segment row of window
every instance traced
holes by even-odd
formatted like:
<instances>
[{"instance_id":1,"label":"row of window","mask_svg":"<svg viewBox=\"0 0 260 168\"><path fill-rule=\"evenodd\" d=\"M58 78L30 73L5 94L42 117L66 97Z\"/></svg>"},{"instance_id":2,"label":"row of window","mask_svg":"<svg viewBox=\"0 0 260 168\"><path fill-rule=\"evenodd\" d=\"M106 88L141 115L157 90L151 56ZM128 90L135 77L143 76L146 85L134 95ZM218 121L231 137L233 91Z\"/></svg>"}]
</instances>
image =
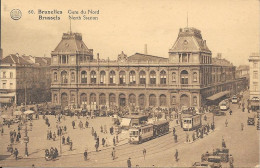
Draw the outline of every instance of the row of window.
<instances>
[{"instance_id":1,"label":"row of window","mask_svg":"<svg viewBox=\"0 0 260 168\"><path fill-rule=\"evenodd\" d=\"M115 71L110 71L109 75L108 82L106 82L106 72L101 70L100 75L100 84L106 84L104 83L115 84L116 82L116 75ZM188 78L189 73L185 70L181 71L180 76L181 84L187 84L189 83ZM129 84L137 84L136 79L136 72L134 71L130 71L129 76ZM120 71L119 74L119 84L126 84L126 72L124 71ZM149 84L156 84L156 72L152 70L149 74ZM139 84L146 84L146 72L144 71L140 71L139 76ZM165 71L164 70L160 72L160 84L166 84L167 82L167 75ZM90 74L90 83L92 84L96 84L97 82L97 75L95 71L91 71ZM61 83L68 83L68 74L66 71L62 71L61 74ZM87 73L86 71L82 71L80 75L81 83L87 83ZM197 72L193 72L193 81L197 83L198 77L198 76ZM71 72L70 77L71 82L75 82L75 72ZM58 73L54 71L54 82L58 82ZM176 74L177 73L173 72L171 78L173 82L176 82Z\"/></svg>"},{"instance_id":2,"label":"row of window","mask_svg":"<svg viewBox=\"0 0 260 168\"><path fill-rule=\"evenodd\" d=\"M7 78L7 72L5 71L3 71L2 76L2 78ZM9 78L13 78L13 72L10 72L9 74Z\"/></svg>"},{"instance_id":3,"label":"row of window","mask_svg":"<svg viewBox=\"0 0 260 168\"><path fill-rule=\"evenodd\" d=\"M128 104L131 106L137 106L144 107L146 104L146 99L144 94L140 94L138 97L138 105L137 102L137 98L135 94L131 94L129 95ZM149 106L156 106L157 104L157 98L155 94L150 94L149 97ZM159 106L167 106L167 98L165 94L161 94L159 97ZM111 106L115 106L116 104L116 96L114 93L110 93L108 99L110 107ZM89 99L89 103L92 105L97 105L97 96L95 93L91 93ZM123 93L118 96L119 100L118 102L120 106L126 106L126 97ZM104 93L100 93L102 94L99 94L99 105L106 105L106 96ZM80 104L87 104L88 100L87 95L86 93L82 93L80 96ZM62 93L61 97L61 101L62 105L64 103L68 104L69 100L68 96L66 93ZM76 103L76 98L75 94L71 94L70 97L70 101L71 105ZM177 104L177 100L176 96L172 96L171 102L172 106ZM192 103L192 104L196 106L197 104L197 96L193 96ZM187 95L182 95L181 97L181 101L188 101L188 99L189 99ZM53 97L54 103L58 103L58 95L56 94L55 93Z\"/></svg>"}]
</instances>

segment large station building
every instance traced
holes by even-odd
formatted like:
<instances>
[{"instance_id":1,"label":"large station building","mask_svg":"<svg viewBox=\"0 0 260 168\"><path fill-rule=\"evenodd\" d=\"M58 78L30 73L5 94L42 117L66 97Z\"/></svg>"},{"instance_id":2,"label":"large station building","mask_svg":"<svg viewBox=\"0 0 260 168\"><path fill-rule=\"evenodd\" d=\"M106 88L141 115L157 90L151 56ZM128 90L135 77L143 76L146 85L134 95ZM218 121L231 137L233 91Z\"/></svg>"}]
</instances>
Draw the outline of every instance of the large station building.
<instances>
[{"instance_id":1,"label":"large station building","mask_svg":"<svg viewBox=\"0 0 260 168\"><path fill-rule=\"evenodd\" d=\"M194 107L200 107L205 104L214 102L239 91L243 88L243 79L235 79L236 68L231 63L220 56L212 59L212 54L201 34L201 31L195 28L181 28L176 41L170 50L168 58L138 53L128 56L123 52L118 55L118 59L114 61L100 59L98 54L94 59L93 50L88 48L82 40L82 35L78 33L64 33L60 42L51 54L52 60L51 64L52 82L51 86L52 98L52 103L64 107L68 106L76 108L85 105L90 108L97 108L101 106L111 107L114 106L120 107L121 106L137 106L141 108L152 107L179 107L183 106Z\"/></svg>"}]
</instances>

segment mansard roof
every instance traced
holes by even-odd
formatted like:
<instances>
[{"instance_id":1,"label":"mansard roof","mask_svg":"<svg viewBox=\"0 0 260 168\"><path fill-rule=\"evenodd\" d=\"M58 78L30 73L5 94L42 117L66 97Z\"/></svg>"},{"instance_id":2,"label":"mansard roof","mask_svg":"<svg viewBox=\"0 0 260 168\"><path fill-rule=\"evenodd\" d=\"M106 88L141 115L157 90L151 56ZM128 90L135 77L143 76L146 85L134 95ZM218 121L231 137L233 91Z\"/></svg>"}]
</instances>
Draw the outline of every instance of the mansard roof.
<instances>
[{"instance_id":1,"label":"mansard roof","mask_svg":"<svg viewBox=\"0 0 260 168\"><path fill-rule=\"evenodd\" d=\"M73 33L69 32L71 33L63 33L62 39L55 49L54 49L53 53L83 53L89 55L93 55L93 50L89 49L88 48L82 40L82 35L79 33Z\"/></svg>"},{"instance_id":2,"label":"mansard roof","mask_svg":"<svg viewBox=\"0 0 260 168\"><path fill-rule=\"evenodd\" d=\"M170 52L206 52L211 53L211 52L207 46L206 41L207 40L203 40L201 33L201 31L195 28L182 28L184 29L180 29L178 37L172 48L171 47Z\"/></svg>"},{"instance_id":3,"label":"mansard roof","mask_svg":"<svg viewBox=\"0 0 260 168\"><path fill-rule=\"evenodd\" d=\"M128 61L132 61L147 62L147 61L154 62L167 62L168 60L168 58L161 57L157 56L150 55L138 53L136 53L133 55L128 57Z\"/></svg>"}]
</instances>

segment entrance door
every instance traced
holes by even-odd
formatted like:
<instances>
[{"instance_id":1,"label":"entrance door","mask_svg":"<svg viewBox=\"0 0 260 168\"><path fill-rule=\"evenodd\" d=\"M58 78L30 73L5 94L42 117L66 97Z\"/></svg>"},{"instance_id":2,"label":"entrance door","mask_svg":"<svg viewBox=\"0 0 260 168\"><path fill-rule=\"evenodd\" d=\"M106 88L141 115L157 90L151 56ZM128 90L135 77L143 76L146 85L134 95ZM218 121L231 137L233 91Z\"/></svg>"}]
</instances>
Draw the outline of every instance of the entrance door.
<instances>
[{"instance_id":1,"label":"entrance door","mask_svg":"<svg viewBox=\"0 0 260 168\"><path fill-rule=\"evenodd\" d=\"M126 106L126 99L124 94L120 94L119 99L119 106Z\"/></svg>"},{"instance_id":2,"label":"entrance door","mask_svg":"<svg viewBox=\"0 0 260 168\"><path fill-rule=\"evenodd\" d=\"M68 97L66 93L62 93L61 98L61 103L62 109L63 109L68 106Z\"/></svg>"}]
</instances>

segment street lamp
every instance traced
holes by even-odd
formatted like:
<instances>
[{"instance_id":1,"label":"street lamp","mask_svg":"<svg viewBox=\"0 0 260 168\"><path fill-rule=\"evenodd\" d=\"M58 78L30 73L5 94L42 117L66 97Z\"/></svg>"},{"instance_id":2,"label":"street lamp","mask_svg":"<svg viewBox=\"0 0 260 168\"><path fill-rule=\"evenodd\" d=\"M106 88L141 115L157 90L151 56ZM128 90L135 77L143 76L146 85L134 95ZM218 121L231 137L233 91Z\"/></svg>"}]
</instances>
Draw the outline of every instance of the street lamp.
<instances>
[{"instance_id":1,"label":"street lamp","mask_svg":"<svg viewBox=\"0 0 260 168\"><path fill-rule=\"evenodd\" d=\"M25 134L24 140L25 144L25 156L28 157L28 144L29 140L27 126L27 122L26 120ZM26 117L27 117L27 116L26 115Z\"/></svg>"}]
</instances>

